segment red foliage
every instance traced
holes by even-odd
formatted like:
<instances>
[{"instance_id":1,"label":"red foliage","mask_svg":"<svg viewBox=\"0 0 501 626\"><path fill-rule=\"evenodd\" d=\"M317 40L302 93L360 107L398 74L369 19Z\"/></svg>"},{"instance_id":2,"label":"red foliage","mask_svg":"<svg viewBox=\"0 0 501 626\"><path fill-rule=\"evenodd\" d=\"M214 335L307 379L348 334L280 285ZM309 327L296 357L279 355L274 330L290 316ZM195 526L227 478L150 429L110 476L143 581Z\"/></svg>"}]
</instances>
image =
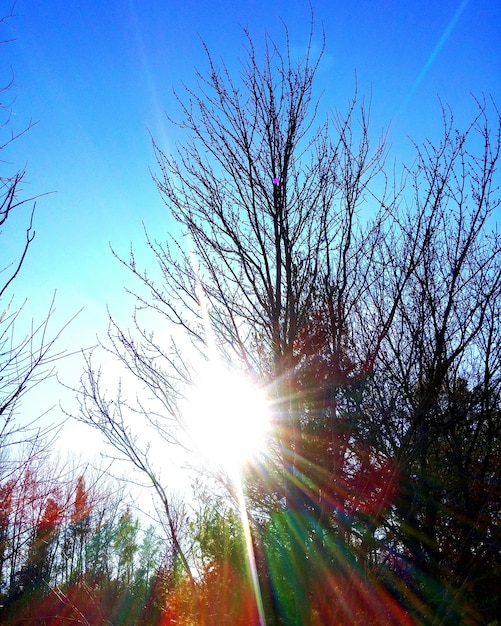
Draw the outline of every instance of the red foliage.
<instances>
[{"instance_id":1,"label":"red foliage","mask_svg":"<svg viewBox=\"0 0 501 626\"><path fill-rule=\"evenodd\" d=\"M294 452L296 475L305 477L303 489L308 499L314 504L347 514L360 513L366 515L377 516L387 509L394 496L397 476L393 465L378 454L357 430L356 405L351 408L352 413L344 414L344 407L339 406L352 387L363 381L371 369L372 361L369 354L363 363L355 363L349 354L349 337L343 321L342 312L331 302L318 307L299 331L293 345L293 353L290 373L291 397L296 403L303 418L295 433L288 433L282 440L291 442L291 448Z\"/></svg>"},{"instance_id":2,"label":"red foliage","mask_svg":"<svg viewBox=\"0 0 501 626\"><path fill-rule=\"evenodd\" d=\"M390 460L377 458L367 450L362 456L360 464L352 473L347 482L347 499L346 506L347 512L356 511L377 519L389 506L395 497L398 483L396 468Z\"/></svg>"},{"instance_id":3,"label":"red foliage","mask_svg":"<svg viewBox=\"0 0 501 626\"><path fill-rule=\"evenodd\" d=\"M53 497L49 497L41 520L39 524L39 530L45 533L49 533L56 529L61 522L63 517L63 510Z\"/></svg>"},{"instance_id":4,"label":"red foliage","mask_svg":"<svg viewBox=\"0 0 501 626\"><path fill-rule=\"evenodd\" d=\"M406 612L392 596L375 581L370 581L359 576L354 572L342 575L330 572L314 590L312 599L313 613L312 626L323 626L327 624L334 626L365 626L369 624L373 626L418 626L418 622Z\"/></svg>"},{"instance_id":5,"label":"red foliage","mask_svg":"<svg viewBox=\"0 0 501 626\"><path fill-rule=\"evenodd\" d=\"M224 561L213 565L207 571L195 590L189 589L186 585L180 584L166 596L166 605L163 611L160 626L187 626L193 624L200 626L256 626L260 624L256 601L251 583L228 562Z\"/></svg>"}]
</instances>

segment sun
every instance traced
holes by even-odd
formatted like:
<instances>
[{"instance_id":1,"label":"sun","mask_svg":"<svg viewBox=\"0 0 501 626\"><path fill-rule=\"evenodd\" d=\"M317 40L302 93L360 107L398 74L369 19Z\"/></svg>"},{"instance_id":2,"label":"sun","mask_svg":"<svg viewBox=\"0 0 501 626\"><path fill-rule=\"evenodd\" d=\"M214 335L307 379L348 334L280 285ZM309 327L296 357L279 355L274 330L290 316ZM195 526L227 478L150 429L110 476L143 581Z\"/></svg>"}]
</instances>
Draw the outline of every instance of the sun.
<instances>
[{"instance_id":1,"label":"sun","mask_svg":"<svg viewBox=\"0 0 501 626\"><path fill-rule=\"evenodd\" d=\"M264 447L270 427L270 408L264 391L241 374L230 370L220 364L208 363L199 374L184 403L182 410L187 432L196 450L214 469L236 470L258 456Z\"/></svg>"}]
</instances>

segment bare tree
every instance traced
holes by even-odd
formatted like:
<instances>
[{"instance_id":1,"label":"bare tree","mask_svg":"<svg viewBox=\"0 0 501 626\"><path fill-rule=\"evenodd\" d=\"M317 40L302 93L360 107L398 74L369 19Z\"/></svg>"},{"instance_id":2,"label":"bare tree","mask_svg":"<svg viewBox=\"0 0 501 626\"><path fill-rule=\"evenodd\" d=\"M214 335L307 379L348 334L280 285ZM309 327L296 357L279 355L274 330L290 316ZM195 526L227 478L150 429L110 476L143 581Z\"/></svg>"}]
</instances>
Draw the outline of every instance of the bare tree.
<instances>
[{"instance_id":1,"label":"bare tree","mask_svg":"<svg viewBox=\"0 0 501 626\"><path fill-rule=\"evenodd\" d=\"M179 416L179 401L192 376L189 360L182 353L182 345L165 346L156 335L143 327L142 312L158 314L168 326L184 331L196 349L205 354L209 339L204 321L209 313L214 337L222 357L274 389L280 445L277 461L283 467L296 467L300 433L298 408L291 402L295 360L293 347L319 301L326 302L343 319L367 286L357 271L358 258L371 255L357 217L364 203L382 212L367 231L376 233L391 201L384 202L385 177L382 171L385 153L383 137L372 151L369 142L369 107L358 104L356 93L345 114L335 113L316 125L318 105L312 85L324 50L314 57L312 28L302 59L294 58L285 28L285 52L267 38L263 62L259 60L249 33L241 81L237 85L224 65L218 66L207 49L208 75L199 74L199 90L187 90L188 105L179 97L184 119L179 125L189 132L189 140L170 156L154 143L160 174L155 180L167 205L189 239L189 249L173 237L166 244L146 237L160 270L160 281L138 268L134 254L122 261L145 288L134 294L137 299L134 332L125 332L110 318L111 350L157 404L132 403L123 396L106 400L98 372L88 365L82 391L82 419L101 430L113 446L150 476L152 472L147 449L140 450L124 412L149 419L161 437L172 444ZM284 471L272 499L274 508L284 496L291 505L296 499L289 473ZM369 185L377 179L384 198L377 200Z\"/></svg>"},{"instance_id":2,"label":"bare tree","mask_svg":"<svg viewBox=\"0 0 501 626\"><path fill-rule=\"evenodd\" d=\"M416 145L417 163L406 172L412 192L387 228L372 264L365 266L372 286L360 304L360 335L370 342L387 316L387 308L397 303L392 325L380 343L364 409L368 417L368 435L394 464L400 495L395 504L395 514L387 519L387 530L424 580L442 581L443 589L427 607L439 615L460 613L469 594L476 597L472 619L489 622L500 610L484 590L499 581L500 491L494 478L499 472L501 421L501 345L499 336L501 291L501 246L496 219L501 201L496 181L501 145L501 118L495 106L483 100L476 103L479 111L466 131L456 131L451 110L443 108L443 138L439 141ZM438 619L429 613L425 620Z\"/></svg>"},{"instance_id":3,"label":"bare tree","mask_svg":"<svg viewBox=\"0 0 501 626\"><path fill-rule=\"evenodd\" d=\"M242 86L234 84L226 67L218 68L207 50L210 71L207 79L200 75L201 95L188 90L189 102L180 126L191 131L189 143L179 147L177 158L163 153L154 143L161 174L156 180L167 205L188 236L188 243L172 238L166 244L147 237L148 244L160 268L160 280L139 269L132 251L129 259L121 259L145 290L132 293L137 300L134 334L121 330L110 316L111 349L134 377L152 393L162 410L154 424L171 443L173 439L168 420L176 421L180 415L176 401L182 394L183 384L190 384L192 372L181 345L165 345L142 324L142 312L155 313L177 332L180 327L203 354L207 343L205 315L208 310L217 346L227 360L235 360L245 371L264 380L283 381L289 375L294 342L319 298L336 298L339 312L350 307L364 288L363 279L355 280L358 256L370 253L356 219L360 208L368 200L384 206L370 195L369 183L383 172L384 145L382 140L371 153L368 136L368 112L361 105L359 138L355 134L357 103L354 97L345 116L338 114L313 128L318 103L313 96L313 80L322 55L312 59L312 32L303 59L292 59L286 30L286 52L283 56L275 44L268 40L262 69L249 36ZM98 376L89 363L85 399L100 407ZM84 414L91 419L91 406L86 405ZM121 421L111 419L108 427Z\"/></svg>"},{"instance_id":4,"label":"bare tree","mask_svg":"<svg viewBox=\"0 0 501 626\"><path fill-rule=\"evenodd\" d=\"M165 444L176 443L181 417L179 401L192 380L191 354L182 342L168 344L148 326L152 314L206 355L212 341L223 359L268 386L275 399L276 429L265 480L257 471L248 475L247 494L256 519L256 553L289 555L281 580L293 607L276 623L309 624L319 614L326 623L397 623L391 609L398 576L394 561L408 559L429 581L445 581L445 539L452 517L438 514L460 493L463 503L471 486L464 473L473 470L483 486L482 515L489 518L481 545L468 531L474 516L460 530L462 546L457 555L457 581L430 602L424 585L401 600L403 609L430 623L441 623L448 596L470 580L478 554L486 554L497 532L498 507L489 508L490 483L499 457L499 305L500 272L499 235L488 231L498 200L494 173L499 155L499 113L493 107L494 131L490 126L488 104L480 101L478 115L467 132L455 131L452 116L444 109L444 138L417 148L416 165L404 170L400 182L386 175L384 136L371 149L368 104L358 104L356 92L345 114L332 113L319 123L314 81L323 54L313 55L313 29L301 58L293 57L286 27L283 51L268 38L261 61L249 33L239 81L207 51L208 73L198 73L198 87L178 97L187 139L170 155L154 142L160 174L154 178L166 204L187 239L171 237L165 242L145 235L158 270L142 271L132 250L129 258L118 257L136 279L133 331L124 331L110 315L109 347L141 389L136 399L121 394L109 400L99 373L88 360L81 392L81 419L102 431L112 446L147 475L159 493L174 530L168 502L147 453L134 433L134 419L148 420ZM361 601L358 616L345 613L349 595ZM371 584L381 592L383 609L368 601ZM469 440L466 454L459 454L462 436ZM453 456L447 476L437 470ZM470 498L467 504L473 514L478 502ZM323 585L326 570L331 574L329 586Z\"/></svg>"},{"instance_id":5,"label":"bare tree","mask_svg":"<svg viewBox=\"0 0 501 626\"><path fill-rule=\"evenodd\" d=\"M63 330L49 336L49 323L54 312L54 299L50 305L44 320L37 324L32 322L26 330L22 316L25 302L20 305L14 303L13 284L19 275L35 233L33 226L36 198L23 197L22 185L25 178L25 169L20 169L15 172L0 176L0 237L5 235L8 220L11 215L29 207L24 241L17 259L2 258L0 262L0 454L5 465L4 454L8 447L29 441L34 445L52 430L42 425L37 416L22 422L18 414L21 401L27 392L54 373L54 361L62 355L54 352L53 346ZM14 131L11 124L12 109L7 100L13 89L13 77L0 87L0 94L6 99L0 108L0 112L4 117L0 129L2 136L0 143L3 167L8 171L8 166L5 157L9 146L32 127L31 121L21 132ZM9 15L0 20L0 27L7 27L13 16Z\"/></svg>"}]
</instances>

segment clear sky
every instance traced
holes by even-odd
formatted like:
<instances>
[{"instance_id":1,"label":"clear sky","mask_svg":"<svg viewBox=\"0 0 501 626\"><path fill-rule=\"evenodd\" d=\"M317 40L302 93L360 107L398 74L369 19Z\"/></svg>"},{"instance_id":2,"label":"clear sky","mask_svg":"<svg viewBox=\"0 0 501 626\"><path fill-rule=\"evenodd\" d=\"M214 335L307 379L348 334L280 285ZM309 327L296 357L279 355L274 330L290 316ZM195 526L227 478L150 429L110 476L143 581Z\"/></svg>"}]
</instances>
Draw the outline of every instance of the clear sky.
<instances>
[{"instance_id":1,"label":"clear sky","mask_svg":"<svg viewBox=\"0 0 501 626\"><path fill-rule=\"evenodd\" d=\"M292 47L302 51L308 36L309 8L307 0L184 1L160 0L17 0L11 25L2 28L2 39L17 39L1 47L0 70L6 79L15 73L13 126L18 131L32 119L39 123L11 147L6 157L14 166L27 167L26 195L56 192L39 200L36 218L36 239L14 290L18 301L29 296L27 314L40 318L57 289L57 325L83 307L83 312L61 339L60 348L72 350L95 343L95 336L106 337L106 305L125 322L132 309L122 290L129 278L109 252L109 243L124 254L132 243L143 244L142 223L160 240L173 226L149 173L156 166L148 132L167 150L181 135L166 120L164 112L177 113L172 87L195 84L194 68L206 68L201 39L237 73L244 39L240 26L247 26L259 45L266 31L281 42L283 20L289 25ZM501 108L501 3L497 0L317 0L313 5L317 24L314 45L320 47L322 26L326 35L326 51L316 82L325 106L344 110L352 94L357 73L360 95L371 96L375 142L379 131L391 123L389 136L395 160L409 154L409 136L418 141L438 137L440 130L439 98L452 106L458 125L470 119L476 110L470 94L491 94ZM13 259L23 242L15 236L23 222L13 220L8 239L0 238L0 266ZM73 359L71 366L61 366L61 377L69 384L76 384L82 361ZM51 386L47 397L34 400L41 406L57 402L57 391Z\"/></svg>"}]
</instances>

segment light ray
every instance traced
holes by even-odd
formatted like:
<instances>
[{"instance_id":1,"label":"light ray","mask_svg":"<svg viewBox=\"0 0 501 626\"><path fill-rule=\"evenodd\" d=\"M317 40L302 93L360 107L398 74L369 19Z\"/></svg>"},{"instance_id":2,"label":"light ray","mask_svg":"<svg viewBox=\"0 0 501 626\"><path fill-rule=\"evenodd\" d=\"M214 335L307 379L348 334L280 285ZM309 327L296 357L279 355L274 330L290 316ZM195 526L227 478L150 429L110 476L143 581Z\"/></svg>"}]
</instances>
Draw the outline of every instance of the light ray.
<instances>
[{"instance_id":1,"label":"light ray","mask_svg":"<svg viewBox=\"0 0 501 626\"><path fill-rule=\"evenodd\" d=\"M249 576L260 626L265 626L266 623L261 591L258 576L248 514L246 507L239 465L236 458L229 455L226 470L235 490L236 497L245 541L245 551ZM200 304L203 327L205 331L208 355L208 362L215 364L219 361L219 357L209 311L209 304L201 280L197 278L196 294ZM198 269L195 257L193 255L192 262L198 277ZM245 394L242 387L241 391L243 396L241 400L245 401ZM262 411L268 411L263 402Z\"/></svg>"},{"instance_id":2,"label":"light ray","mask_svg":"<svg viewBox=\"0 0 501 626\"><path fill-rule=\"evenodd\" d=\"M255 557L248 515L245 503L245 498L241 481L238 477L234 482L236 490L240 516L244 534L247 562L255 601L258 613L260 626L265 626L266 622L265 617L261 591L258 577Z\"/></svg>"},{"instance_id":3,"label":"light ray","mask_svg":"<svg viewBox=\"0 0 501 626\"><path fill-rule=\"evenodd\" d=\"M458 21L464 11L470 0L462 0L461 4L460 4L449 23L445 29L414 82L411 88L404 104L404 108L409 103L423 80L435 61Z\"/></svg>"}]
</instances>

